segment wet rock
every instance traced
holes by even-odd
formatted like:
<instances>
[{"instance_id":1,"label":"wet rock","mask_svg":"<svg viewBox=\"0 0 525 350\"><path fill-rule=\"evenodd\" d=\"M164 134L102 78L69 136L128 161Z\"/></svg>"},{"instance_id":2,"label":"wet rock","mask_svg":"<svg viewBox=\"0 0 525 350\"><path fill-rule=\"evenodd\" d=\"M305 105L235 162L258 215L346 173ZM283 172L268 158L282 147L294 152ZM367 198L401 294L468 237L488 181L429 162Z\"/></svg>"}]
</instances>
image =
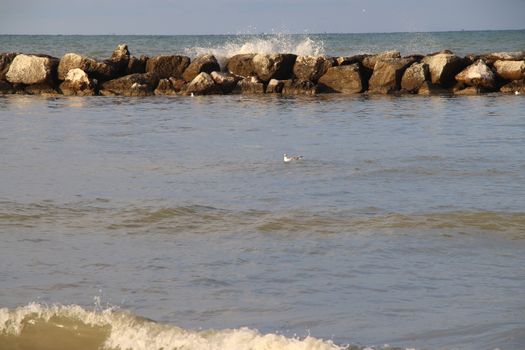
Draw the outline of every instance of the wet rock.
<instances>
[{"instance_id":1,"label":"wet rock","mask_svg":"<svg viewBox=\"0 0 525 350\"><path fill-rule=\"evenodd\" d=\"M224 72L212 72L210 75L215 82L220 88L223 93L227 94L233 91L236 86L239 79L238 77L230 73Z\"/></svg>"},{"instance_id":2,"label":"wet rock","mask_svg":"<svg viewBox=\"0 0 525 350\"><path fill-rule=\"evenodd\" d=\"M56 89L54 84L50 82L45 82L41 83L33 84L25 86L24 90L26 94L33 95L51 96L55 96L59 95L58 91Z\"/></svg>"},{"instance_id":3,"label":"wet rock","mask_svg":"<svg viewBox=\"0 0 525 350\"><path fill-rule=\"evenodd\" d=\"M497 75L507 80L519 80L525 78L525 60L519 61L505 61L499 60L493 63L496 70Z\"/></svg>"},{"instance_id":4,"label":"wet rock","mask_svg":"<svg viewBox=\"0 0 525 350\"><path fill-rule=\"evenodd\" d=\"M93 82L84 71L78 68L74 68L69 71L66 76L64 82L60 84L59 88L62 93L67 96L95 96L95 88Z\"/></svg>"},{"instance_id":5,"label":"wet rock","mask_svg":"<svg viewBox=\"0 0 525 350\"><path fill-rule=\"evenodd\" d=\"M190 61L189 57L177 55L165 56L162 55L153 57L147 60L146 69L146 73L155 74L159 79L172 77L177 78L182 78L183 73L189 65Z\"/></svg>"},{"instance_id":6,"label":"wet rock","mask_svg":"<svg viewBox=\"0 0 525 350\"><path fill-rule=\"evenodd\" d=\"M130 53L126 44L119 44L114 50L110 59L105 61L108 64L112 67L115 74L119 76L126 73L130 58Z\"/></svg>"},{"instance_id":7,"label":"wet rock","mask_svg":"<svg viewBox=\"0 0 525 350\"><path fill-rule=\"evenodd\" d=\"M412 93L417 93L423 84L425 82L430 80L430 73L428 65L424 63L414 63L407 68L403 75L401 82L401 89L407 92Z\"/></svg>"},{"instance_id":8,"label":"wet rock","mask_svg":"<svg viewBox=\"0 0 525 350\"><path fill-rule=\"evenodd\" d=\"M488 54L483 56L482 58L489 64L491 64L497 61L501 60L505 60L518 61L525 60L525 51L518 51L516 52L497 52Z\"/></svg>"},{"instance_id":9,"label":"wet rock","mask_svg":"<svg viewBox=\"0 0 525 350\"><path fill-rule=\"evenodd\" d=\"M337 57L334 62L339 66L349 65L353 64L358 63L362 65L364 59L371 55L361 54L360 55L346 56Z\"/></svg>"},{"instance_id":10,"label":"wet rock","mask_svg":"<svg viewBox=\"0 0 525 350\"><path fill-rule=\"evenodd\" d=\"M432 83L428 81L424 81L418 90L418 94L427 96L432 95L445 95L443 94L449 95L451 94L451 90Z\"/></svg>"},{"instance_id":11,"label":"wet rock","mask_svg":"<svg viewBox=\"0 0 525 350\"><path fill-rule=\"evenodd\" d=\"M300 81L310 81L315 83L326 73L328 69L336 64L335 59L322 56L298 56L295 62L293 70L294 76Z\"/></svg>"},{"instance_id":12,"label":"wet rock","mask_svg":"<svg viewBox=\"0 0 525 350\"><path fill-rule=\"evenodd\" d=\"M0 94L11 94L15 93L15 89L13 87L10 83L4 80L0 80Z\"/></svg>"},{"instance_id":13,"label":"wet rock","mask_svg":"<svg viewBox=\"0 0 525 350\"><path fill-rule=\"evenodd\" d=\"M506 84L499 89L503 93L510 93L514 94L523 95L525 94L525 79L521 79L523 80L516 80L509 82L511 83Z\"/></svg>"},{"instance_id":14,"label":"wet rock","mask_svg":"<svg viewBox=\"0 0 525 350\"><path fill-rule=\"evenodd\" d=\"M176 95L184 91L187 85L184 80L180 79L170 78L163 78L165 79L160 79L158 84L154 92L155 95Z\"/></svg>"},{"instance_id":15,"label":"wet rock","mask_svg":"<svg viewBox=\"0 0 525 350\"><path fill-rule=\"evenodd\" d=\"M285 81L281 80L273 79L271 79L268 84L266 88L266 93L270 93L268 94L275 93L281 93L284 86Z\"/></svg>"},{"instance_id":16,"label":"wet rock","mask_svg":"<svg viewBox=\"0 0 525 350\"><path fill-rule=\"evenodd\" d=\"M455 85L455 76L467 66L468 62L448 51L438 53L424 57L421 62L428 64L431 76L431 80L433 84L438 84L444 87L449 87Z\"/></svg>"},{"instance_id":17,"label":"wet rock","mask_svg":"<svg viewBox=\"0 0 525 350\"><path fill-rule=\"evenodd\" d=\"M233 89L243 94L264 94L265 92L265 88L264 84L259 78L255 76L251 76L243 79L238 82L237 85L236 89Z\"/></svg>"},{"instance_id":18,"label":"wet rock","mask_svg":"<svg viewBox=\"0 0 525 350\"><path fill-rule=\"evenodd\" d=\"M277 79L279 80L291 78L293 71L293 67L296 60L297 56L292 54L256 54L252 59L252 63L255 73L261 80L266 81L273 79Z\"/></svg>"},{"instance_id":19,"label":"wet rock","mask_svg":"<svg viewBox=\"0 0 525 350\"><path fill-rule=\"evenodd\" d=\"M134 56L131 56L129 60L126 72L126 75L138 73L145 73L146 71L146 65L149 58L148 56L143 55L138 58Z\"/></svg>"},{"instance_id":20,"label":"wet rock","mask_svg":"<svg viewBox=\"0 0 525 350\"><path fill-rule=\"evenodd\" d=\"M34 84L48 83L54 80L59 60L55 58L35 56L31 55L19 54L14 58L9 67L6 77L7 81L14 83L20 83L29 85Z\"/></svg>"},{"instance_id":21,"label":"wet rock","mask_svg":"<svg viewBox=\"0 0 525 350\"><path fill-rule=\"evenodd\" d=\"M207 54L209 55L202 55L195 58L189 65L183 73L182 77L185 81L190 82L202 72L208 73L208 74L214 71L220 71L220 67L215 56Z\"/></svg>"},{"instance_id":22,"label":"wet rock","mask_svg":"<svg viewBox=\"0 0 525 350\"><path fill-rule=\"evenodd\" d=\"M189 94L202 95L217 94L222 92L220 88L209 74L205 72L201 72L189 83L186 89L186 93Z\"/></svg>"},{"instance_id":23,"label":"wet rock","mask_svg":"<svg viewBox=\"0 0 525 350\"><path fill-rule=\"evenodd\" d=\"M388 94L400 90L402 77L405 71L413 62L413 60L404 58L391 58L393 59L377 60L371 77L369 83L369 93L377 93Z\"/></svg>"},{"instance_id":24,"label":"wet rock","mask_svg":"<svg viewBox=\"0 0 525 350\"><path fill-rule=\"evenodd\" d=\"M319 92L333 92L349 94L362 92L364 87L360 70L359 64L355 64L331 67L327 71L319 80L318 86Z\"/></svg>"},{"instance_id":25,"label":"wet rock","mask_svg":"<svg viewBox=\"0 0 525 350\"><path fill-rule=\"evenodd\" d=\"M466 85L471 86L490 89L494 88L495 84L495 75L491 69L487 66L483 60L478 60L477 62L469 66L455 76L456 80Z\"/></svg>"},{"instance_id":26,"label":"wet rock","mask_svg":"<svg viewBox=\"0 0 525 350\"><path fill-rule=\"evenodd\" d=\"M377 61L384 60L388 60L392 59L401 58L401 55L399 51L386 51L381 53L373 55L367 55L363 58L362 63L363 66L368 69L373 70L377 62Z\"/></svg>"},{"instance_id":27,"label":"wet rock","mask_svg":"<svg viewBox=\"0 0 525 350\"><path fill-rule=\"evenodd\" d=\"M16 53L3 53L5 54L0 54L0 80L6 80L6 75L9 69L9 67L11 63L17 55Z\"/></svg>"},{"instance_id":28,"label":"wet rock","mask_svg":"<svg viewBox=\"0 0 525 350\"><path fill-rule=\"evenodd\" d=\"M285 80L282 91L282 95L308 95L312 96L317 94L318 92L317 86L311 81L307 80L293 79L295 80L289 79L291 80Z\"/></svg>"},{"instance_id":29,"label":"wet rock","mask_svg":"<svg viewBox=\"0 0 525 350\"><path fill-rule=\"evenodd\" d=\"M454 91L453 91L455 95L464 96L473 96L489 92L489 91L483 88L475 86L469 86L462 89L454 89Z\"/></svg>"},{"instance_id":30,"label":"wet rock","mask_svg":"<svg viewBox=\"0 0 525 350\"><path fill-rule=\"evenodd\" d=\"M136 73L102 83L100 89L100 94L106 96L146 96L153 95L153 90L158 84L158 78L155 74L149 73L139 74L141 73Z\"/></svg>"},{"instance_id":31,"label":"wet rock","mask_svg":"<svg viewBox=\"0 0 525 350\"><path fill-rule=\"evenodd\" d=\"M231 57L228 61L226 67L227 71L233 74L238 76L245 77L256 76L257 74L254 68L252 60L255 54L239 54Z\"/></svg>"}]
</instances>

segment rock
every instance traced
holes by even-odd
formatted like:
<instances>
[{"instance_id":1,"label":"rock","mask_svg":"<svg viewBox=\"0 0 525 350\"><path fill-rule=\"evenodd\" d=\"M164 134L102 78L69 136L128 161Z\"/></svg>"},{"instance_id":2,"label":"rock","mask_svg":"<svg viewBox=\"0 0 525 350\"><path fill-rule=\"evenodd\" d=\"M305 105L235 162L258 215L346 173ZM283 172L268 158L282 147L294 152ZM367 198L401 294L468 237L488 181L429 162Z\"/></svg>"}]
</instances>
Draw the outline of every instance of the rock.
<instances>
[{"instance_id":1,"label":"rock","mask_svg":"<svg viewBox=\"0 0 525 350\"><path fill-rule=\"evenodd\" d=\"M503 93L508 93L525 95L525 79L521 79L523 80L515 80L501 87L500 91Z\"/></svg>"},{"instance_id":2,"label":"rock","mask_svg":"<svg viewBox=\"0 0 525 350\"><path fill-rule=\"evenodd\" d=\"M187 85L185 81L181 79L171 78L165 78L160 80L154 92L155 95L176 95L182 93L185 89Z\"/></svg>"},{"instance_id":3,"label":"rock","mask_svg":"<svg viewBox=\"0 0 525 350\"><path fill-rule=\"evenodd\" d=\"M69 70L64 82L58 86L63 95L70 96L93 96L96 94L93 82L89 78L87 74L82 70L78 68Z\"/></svg>"},{"instance_id":4,"label":"rock","mask_svg":"<svg viewBox=\"0 0 525 350\"><path fill-rule=\"evenodd\" d=\"M255 76L251 76L243 79L238 82L235 90L238 90L240 93L245 94L264 94L265 92L265 88L264 84L259 78Z\"/></svg>"},{"instance_id":5,"label":"rock","mask_svg":"<svg viewBox=\"0 0 525 350\"><path fill-rule=\"evenodd\" d=\"M329 58L322 56L298 56L295 62L293 70L294 75L299 81L303 81L308 80L315 83L319 80L319 78L325 74L329 68L335 65L335 59Z\"/></svg>"},{"instance_id":6,"label":"rock","mask_svg":"<svg viewBox=\"0 0 525 350\"><path fill-rule=\"evenodd\" d=\"M363 60L370 55L362 54L358 55L337 57L335 61L338 66L349 65L357 63L362 64Z\"/></svg>"},{"instance_id":7,"label":"rock","mask_svg":"<svg viewBox=\"0 0 525 350\"><path fill-rule=\"evenodd\" d=\"M0 54L0 80L6 80L6 75L9 69L9 67L11 63L17 55L16 53L3 53L5 54Z\"/></svg>"},{"instance_id":8,"label":"rock","mask_svg":"<svg viewBox=\"0 0 525 350\"><path fill-rule=\"evenodd\" d=\"M427 95L425 96L434 95L441 95L445 94L449 95L451 92L450 90L442 87L438 85L432 83L428 81L424 81L426 82L423 82L418 91L419 96L420 95Z\"/></svg>"},{"instance_id":9,"label":"rock","mask_svg":"<svg viewBox=\"0 0 525 350\"><path fill-rule=\"evenodd\" d=\"M373 70L377 62L378 61L382 60L386 60L398 58L402 58L399 51L386 51L381 53L373 55L367 55L363 58L362 63L363 66L368 69Z\"/></svg>"},{"instance_id":10,"label":"rock","mask_svg":"<svg viewBox=\"0 0 525 350\"><path fill-rule=\"evenodd\" d=\"M359 93L363 91L363 83L359 65L357 64L330 67L327 71L319 80L318 86L319 92L334 92L350 94L355 93Z\"/></svg>"},{"instance_id":11,"label":"rock","mask_svg":"<svg viewBox=\"0 0 525 350\"><path fill-rule=\"evenodd\" d=\"M147 61L146 68L146 72L149 73L156 74L159 79L172 77L177 78L182 78L182 75L190 63L189 57L177 55L165 56L154 56Z\"/></svg>"},{"instance_id":12,"label":"rock","mask_svg":"<svg viewBox=\"0 0 525 350\"><path fill-rule=\"evenodd\" d=\"M149 73L139 74L141 73L136 73L102 83L100 89L100 94L106 96L146 96L153 95L153 90L158 84L158 78L155 74Z\"/></svg>"},{"instance_id":13,"label":"rock","mask_svg":"<svg viewBox=\"0 0 525 350\"><path fill-rule=\"evenodd\" d=\"M497 75L507 80L519 80L525 78L525 60L519 61L505 61L499 60L493 63L496 70Z\"/></svg>"},{"instance_id":14,"label":"rock","mask_svg":"<svg viewBox=\"0 0 525 350\"><path fill-rule=\"evenodd\" d=\"M256 76L257 74L254 68L252 60L255 54L239 54L231 57L228 61L226 66L227 71L233 74L238 76L245 77Z\"/></svg>"},{"instance_id":15,"label":"rock","mask_svg":"<svg viewBox=\"0 0 525 350\"><path fill-rule=\"evenodd\" d=\"M449 87L455 85L455 76L465 68L467 64L465 60L448 51L424 57L421 62L428 64L431 76L431 80L433 84L438 84L444 87Z\"/></svg>"},{"instance_id":16,"label":"rock","mask_svg":"<svg viewBox=\"0 0 525 350\"><path fill-rule=\"evenodd\" d=\"M471 96L478 95L480 94L490 92L485 89L478 87L474 86L471 86L461 89L454 90L454 94L456 95L465 96Z\"/></svg>"},{"instance_id":17,"label":"rock","mask_svg":"<svg viewBox=\"0 0 525 350\"><path fill-rule=\"evenodd\" d=\"M202 95L217 94L222 92L220 88L209 74L205 72L201 72L189 83L186 89L186 93L189 94Z\"/></svg>"},{"instance_id":18,"label":"rock","mask_svg":"<svg viewBox=\"0 0 525 350\"><path fill-rule=\"evenodd\" d=\"M75 53L66 53L60 60L58 67L58 80L64 80L69 70L77 68L83 70L90 78L104 81L113 79L117 77L116 67L110 62L99 62L93 59L84 57Z\"/></svg>"},{"instance_id":19,"label":"rock","mask_svg":"<svg viewBox=\"0 0 525 350\"><path fill-rule=\"evenodd\" d=\"M0 80L0 94L11 94L15 93L15 89L13 87L10 83L4 80Z\"/></svg>"},{"instance_id":20,"label":"rock","mask_svg":"<svg viewBox=\"0 0 525 350\"><path fill-rule=\"evenodd\" d=\"M518 61L525 60L525 51L518 51L516 52L501 52L491 53L483 56L482 58L489 64L491 64L495 62L495 61L504 60Z\"/></svg>"},{"instance_id":21,"label":"rock","mask_svg":"<svg viewBox=\"0 0 525 350\"><path fill-rule=\"evenodd\" d=\"M252 59L252 63L255 73L261 80L266 81L273 79L277 79L279 80L291 78L293 71L293 67L296 60L297 56L292 54L256 54Z\"/></svg>"},{"instance_id":22,"label":"rock","mask_svg":"<svg viewBox=\"0 0 525 350\"><path fill-rule=\"evenodd\" d=\"M60 94L58 92L55 88L53 83L47 82L42 82L44 83L39 83L35 84L27 85L24 90L27 94L32 95L52 96L56 96Z\"/></svg>"},{"instance_id":23,"label":"rock","mask_svg":"<svg viewBox=\"0 0 525 350\"><path fill-rule=\"evenodd\" d=\"M118 76L126 74L127 69L130 58L130 53L126 44L119 44L114 50L110 59L105 61L108 64L112 66L114 71Z\"/></svg>"},{"instance_id":24,"label":"rock","mask_svg":"<svg viewBox=\"0 0 525 350\"><path fill-rule=\"evenodd\" d=\"M290 79L284 81L282 92L283 95L312 95L310 96L316 95L318 91L316 85L312 81L306 80L294 80Z\"/></svg>"},{"instance_id":25,"label":"rock","mask_svg":"<svg viewBox=\"0 0 525 350\"><path fill-rule=\"evenodd\" d=\"M215 56L209 54L207 55L202 55L195 58L189 65L183 73L182 78L187 82L191 82L199 73L204 72L209 74L214 71L220 71L220 67Z\"/></svg>"},{"instance_id":26,"label":"rock","mask_svg":"<svg viewBox=\"0 0 525 350\"><path fill-rule=\"evenodd\" d=\"M134 57L136 56L131 56L129 60L126 72L127 75L131 74L140 73L145 73L146 71L146 65L149 58L148 56L143 55L139 57L141 58Z\"/></svg>"},{"instance_id":27,"label":"rock","mask_svg":"<svg viewBox=\"0 0 525 350\"><path fill-rule=\"evenodd\" d=\"M478 60L477 62L469 66L454 77L457 81L467 85L482 88L486 88L490 89L495 87L495 75L491 69L487 66L483 60Z\"/></svg>"},{"instance_id":28,"label":"rock","mask_svg":"<svg viewBox=\"0 0 525 350\"><path fill-rule=\"evenodd\" d=\"M284 86L285 81L281 80L273 79L271 79L268 84L266 88L266 93L281 93Z\"/></svg>"},{"instance_id":29,"label":"rock","mask_svg":"<svg viewBox=\"0 0 525 350\"><path fill-rule=\"evenodd\" d=\"M428 64L422 63L414 63L409 67L407 68L403 75L401 82L401 89L407 92L412 93L417 93L425 81L430 81L430 73L429 69Z\"/></svg>"},{"instance_id":30,"label":"rock","mask_svg":"<svg viewBox=\"0 0 525 350\"><path fill-rule=\"evenodd\" d=\"M402 77L405 71L413 62L413 60L404 58L390 58L392 59L377 60L371 77L369 83L369 93L380 93L387 94L400 90Z\"/></svg>"},{"instance_id":31,"label":"rock","mask_svg":"<svg viewBox=\"0 0 525 350\"><path fill-rule=\"evenodd\" d=\"M20 83L29 85L32 84L37 84L50 82L54 79L59 60L55 58L45 57L41 57L32 55L18 54L13 60L6 75L7 80L12 83Z\"/></svg>"},{"instance_id":32,"label":"rock","mask_svg":"<svg viewBox=\"0 0 525 350\"><path fill-rule=\"evenodd\" d=\"M233 90L236 86L239 79L234 75L230 73L222 72L212 72L210 75L217 85L219 86L223 93L227 94L233 91Z\"/></svg>"}]
</instances>

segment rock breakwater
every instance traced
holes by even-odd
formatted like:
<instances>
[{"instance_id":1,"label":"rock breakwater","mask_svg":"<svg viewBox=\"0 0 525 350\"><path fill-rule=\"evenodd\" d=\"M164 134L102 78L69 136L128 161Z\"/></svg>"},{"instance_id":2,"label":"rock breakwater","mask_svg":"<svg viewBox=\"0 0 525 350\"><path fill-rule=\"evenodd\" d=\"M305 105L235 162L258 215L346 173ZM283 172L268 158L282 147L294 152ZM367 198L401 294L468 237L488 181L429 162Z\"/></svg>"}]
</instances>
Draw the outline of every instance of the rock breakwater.
<instances>
[{"instance_id":1,"label":"rock breakwater","mask_svg":"<svg viewBox=\"0 0 525 350\"><path fill-rule=\"evenodd\" d=\"M258 53L233 55L221 68L217 59L211 54L204 54L191 59L185 55L132 56L124 43L116 47L111 57L105 60L97 60L70 52L59 58L41 54L13 53L0 54L0 94L58 95L79 96L125 96L239 94L314 95L324 93L355 94L448 94L469 95L493 92L525 94L525 51L476 54L461 57L448 50L424 55L417 54L403 57L396 51L340 57L316 56L301 56L285 53L263 54Z\"/></svg>"}]
</instances>

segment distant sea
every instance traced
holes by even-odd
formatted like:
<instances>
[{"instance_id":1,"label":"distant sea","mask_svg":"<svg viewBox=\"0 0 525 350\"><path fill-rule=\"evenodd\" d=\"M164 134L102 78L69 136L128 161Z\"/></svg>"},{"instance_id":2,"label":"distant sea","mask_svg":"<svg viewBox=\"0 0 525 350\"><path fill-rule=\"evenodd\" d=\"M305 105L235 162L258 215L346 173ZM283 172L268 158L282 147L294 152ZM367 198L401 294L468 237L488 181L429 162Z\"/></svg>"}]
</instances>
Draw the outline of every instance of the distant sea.
<instances>
[{"instance_id":1,"label":"distant sea","mask_svg":"<svg viewBox=\"0 0 525 350\"><path fill-rule=\"evenodd\" d=\"M66 97L0 96L0 350L81 349L234 349L345 349L349 346L404 349L525 350L525 96L489 94L481 96L353 96L325 95L313 97L241 96ZM299 54L348 55L398 49L404 54L451 50L458 54L525 50L525 30L427 33L202 36L0 36L0 52L46 53L59 57L68 51L106 59L118 43L127 43L133 55L214 53L222 59L239 52L291 52ZM283 153L303 156L302 161L283 163Z\"/></svg>"}]
</instances>

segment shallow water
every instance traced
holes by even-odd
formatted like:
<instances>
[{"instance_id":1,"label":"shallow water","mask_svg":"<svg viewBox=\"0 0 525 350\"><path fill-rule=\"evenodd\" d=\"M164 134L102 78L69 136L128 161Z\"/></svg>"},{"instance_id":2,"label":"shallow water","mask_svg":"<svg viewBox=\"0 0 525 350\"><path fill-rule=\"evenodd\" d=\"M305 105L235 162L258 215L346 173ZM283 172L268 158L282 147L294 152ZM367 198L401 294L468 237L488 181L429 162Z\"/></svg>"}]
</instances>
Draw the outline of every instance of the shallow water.
<instances>
[{"instance_id":1,"label":"shallow water","mask_svg":"<svg viewBox=\"0 0 525 350\"><path fill-rule=\"evenodd\" d=\"M525 347L525 257L525 97L494 94L480 97L338 97L294 98L237 96L121 98L42 98L31 96L0 97L0 267L0 331L0 348L33 349L36 342L57 350L55 336L95 350L102 342L108 348L156 349L183 345L187 348L237 349L242 347L305 348L333 348L346 344L434 349L520 349ZM287 165L281 160L284 153L303 155L305 160ZM45 306L55 303L74 306Z\"/></svg>"}]
</instances>

